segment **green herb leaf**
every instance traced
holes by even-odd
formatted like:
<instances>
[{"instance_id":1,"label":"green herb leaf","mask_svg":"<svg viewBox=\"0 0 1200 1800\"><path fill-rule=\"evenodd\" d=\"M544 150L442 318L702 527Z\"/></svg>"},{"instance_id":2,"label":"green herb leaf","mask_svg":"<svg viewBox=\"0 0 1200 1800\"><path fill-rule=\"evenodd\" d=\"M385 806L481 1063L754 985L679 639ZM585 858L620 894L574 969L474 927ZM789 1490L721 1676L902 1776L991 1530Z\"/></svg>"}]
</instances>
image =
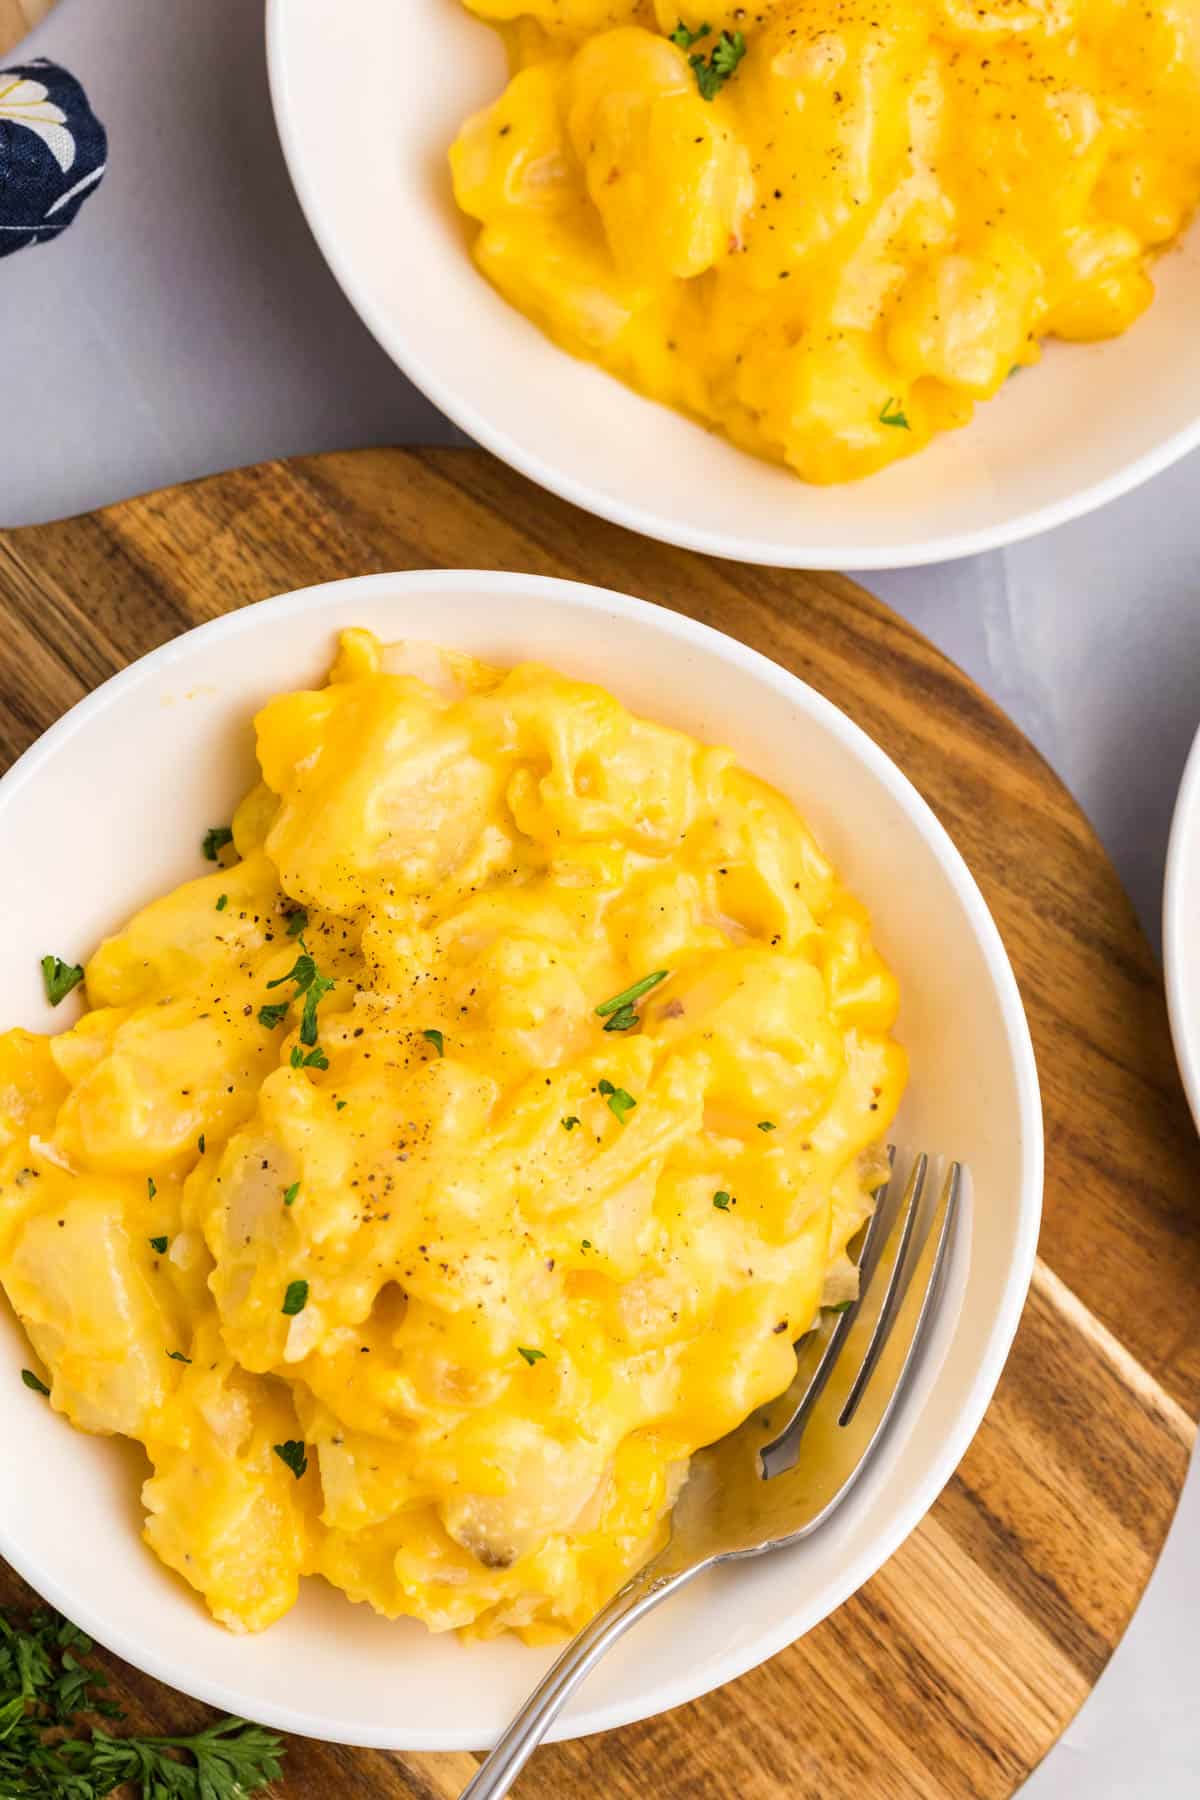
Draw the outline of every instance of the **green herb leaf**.
<instances>
[{"instance_id":1,"label":"green herb leaf","mask_svg":"<svg viewBox=\"0 0 1200 1800\"><path fill-rule=\"evenodd\" d=\"M68 965L56 956L46 955L41 958L41 968L46 996L51 1006L57 1006L84 978L84 971L81 965Z\"/></svg>"},{"instance_id":2,"label":"green herb leaf","mask_svg":"<svg viewBox=\"0 0 1200 1800\"><path fill-rule=\"evenodd\" d=\"M776 1124L769 1120L763 1120L758 1122L757 1127L761 1132L768 1133L777 1129Z\"/></svg>"},{"instance_id":3,"label":"green herb leaf","mask_svg":"<svg viewBox=\"0 0 1200 1800\"><path fill-rule=\"evenodd\" d=\"M290 1003L286 1002L267 1004L260 1008L257 1016L260 1023L268 1029L274 1029L282 1024L287 1015Z\"/></svg>"},{"instance_id":4,"label":"green herb leaf","mask_svg":"<svg viewBox=\"0 0 1200 1800\"><path fill-rule=\"evenodd\" d=\"M689 57L689 64L693 71L701 97L708 102L713 101L736 70L746 53L746 42L743 33L723 30L708 58L699 52Z\"/></svg>"},{"instance_id":5,"label":"green herb leaf","mask_svg":"<svg viewBox=\"0 0 1200 1800\"><path fill-rule=\"evenodd\" d=\"M306 929L308 922L307 910L300 906L288 915L287 933L289 937L296 938Z\"/></svg>"},{"instance_id":6,"label":"green herb leaf","mask_svg":"<svg viewBox=\"0 0 1200 1800\"><path fill-rule=\"evenodd\" d=\"M853 1300L847 1300L823 1309L833 1314L841 1314L849 1311L855 1303Z\"/></svg>"},{"instance_id":7,"label":"green herb leaf","mask_svg":"<svg viewBox=\"0 0 1200 1800\"><path fill-rule=\"evenodd\" d=\"M298 956L292 968L283 975L267 983L268 991L290 982L295 982L299 993L305 992L316 976L316 965L312 955L305 951Z\"/></svg>"},{"instance_id":8,"label":"green herb leaf","mask_svg":"<svg viewBox=\"0 0 1200 1800\"><path fill-rule=\"evenodd\" d=\"M21 1371L21 1378L27 1388L49 1398L50 1388L44 1384L36 1374L24 1367Z\"/></svg>"},{"instance_id":9,"label":"green herb leaf","mask_svg":"<svg viewBox=\"0 0 1200 1800\"><path fill-rule=\"evenodd\" d=\"M607 1032L630 1030L640 1022L639 1014L633 1005L628 1005L621 1008L607 1019L603 1028Z\"/></svg>"},{"instance_id":10,"label":"green herb leaf","mask_svg":"<svg viewBox=\"0 0 1200 1800\"><path fill-rule=\"evenodd\" d=\"M314 1067L324 1070L329 1068L329 1060L324 1050L319 1047L313 1049L306 1054L300 1045L292 1046L290 1054L290 1064L292 1068Z\"/></svg>"},{"instance_id":11,"label":"green herb leaf","mask_svg":"<svg viewBox=\"0 0 1200 1800\"><path fill-rule=\"evenodd\" d=\"M732 1203L732 1197L729 1192L721 1190L714 1193L712 1204L717 1210L728 1211Z\"/></svg>"},{"instance_id":12,"label":"green herb leaf","mask_svg":"<svg viewBox=\"0 0 1200 1800\"><path fill-rule=\"evenodd\" d=\"M344 1109L347 1104L345 1099L338 1099L335 1103L335 1110L340 1111Z\"/></svg>"},{"instance_id":13,"label":"green herb leaf","mask_svg":"<svg viewBox=\"0 0 1200 1800\"><path fill-rule=\"evenodd\" d=\"M707 22L693 32L681 20L669 35L670 41L685 51L691 49L693 45L711 34L712 27Z\"/></svg>"},{"instance_id":14,"label":"green herb leaf","mask_svg":"<svg viewBox=\"0 0 1200 1800\"><path fill-rule=\"evenodd\" d=\"M561 1119L560 1123L568 1133L581 1125L581 1121L578 1116L571 1115Z\"/></svg>"},{"instance_id":15,"label":"green herb leaf","mask_svg":"<svg viewBox=\"0 0 1200 1800\"><path fill-rule=\"evenodd\" d=\"M606 1098L610 1109L621 1123L625 1124L628 1113L636 1107L637 1102L626 1090L614 1086L603 1078L598 1085L598 1092Z\"/></svg>"},{"instance_id":16,"label":"green herb leaf","mask_svg":"<svg viewBox=\"0 0 1200 1800\"><path fill-rule=\"evenodd\" d=\"M165 1255L168 1249L169 1239L166 1235L152 1237L148 1240L152 1248L160 1255Z\"/></svg>"},{"instance_id":17,"label":"green herb leaf","mask_svg":"<svg viewBox=\"0 0 1200 1800\"><path fill-rule=\"evenodd\" d=\"M654 972L635 983L621 993L595 1007L596 1014L602 1017L619 1012L624 1008L630 1006L668 977L670 971L664 969Z\"/></svg>"},{"instance_id":18,"label":"green herb leaf","mask_svg":"<svg viewBox=\"0 0 1200 1800\"><path fill-rule=\"evenodd\" d=\"M233 832L229 826L211 827L206 833L202 842L202 852L206 859L215 862L219 860L219 852L233 842Z\"/></svg>"},{"instance_id":19,"label":"green herb leaf","mask_svg":"<svg viewBox=\"0 0 1200 1800\"><path fill-rule=\"evenodd\" d=\"M334 981L315 974L305 995L300 1034L301 1042L307 1046L316 1045L318 1033L317 1009L323 996L334 988Z\"/></svg>"},{"instance_id":20,"label":"green herb leaf","mask_svg":"<svg viewBox=\"0 0 1200 1800\"><path fill-rule=\"evenodd\" d=\"M203 1156L206 1151L206 1143L205 1134L201 1133L198 1138L197 1143L198 1153Z\"/></svg>"},{"instance_id":21,"label":"green herb leaf","mask_svg":"<svg viewBox=\"0 0 1200 1800\"><path fill-rule=\"evenodd\" d=\"M581 1241L581 1250L585 1252L593 1249L593 1246L590 1240L585 1239Z\"/></svg>"},{"instance_id":22,"label":"green herb leaf","mask_svg":"<svg viewBox=\"0 0 1200 1800\"><path fill-rule=\"evenodd\" d=\"M171 1350L166 1353L169 1359L174 1360L189 1366L191 1365L192 1359L178 1350Z\"/></svg>"},{"instance_id":23,"label":"green herb leaf","mask_svg":"<svg viewBox=\"0 0 1200 1800\"><path fill-rule=\"evenodd\" d=\"M539 1360L544 1360L546 1353L539 1349L522 1346L518 1346L519 1353L530 1366L534 1364Z\"/></svg>"},{"instance_id":24,"label":"green herb leaf","mask_svg":"<svg viewBox=\"0 0 1200 1800\"><path fill-rule=\"evenodd\" d=\"M155 1199L157 1192L157 1188L153 1177L147 1177L148 1198Z\"/></svg>"},{"instance_id":25,"label":"green herb leaf","mask_svg":"<svg viewBox=\"0 0 1200 1800\"><path fill-rule=\"evenodd\" d=\"M305 1280L295 1280L288 1284L281 1311L286 1316L294 1316L302 1312L307 1304L309 1293L309 1283Z\"/></svg>"},{"instance_id":26,"label":"green herb leaf","mask_svg":"<svg viewBox=\"0 0 1200 1800\"><path fill-rule=\"evenodd\" d=\"M300 1184L297 1180L291 1184L284 1190L283 1200L285 1207L291 1207L294 1203L298 1195Z\"/></svg>"},{"instance_id":27,"label":"green herb leaf","mask_svg":"<svg viewBox=\"0 0 1200 1800\"><path fill-rule=\"evenodd\" d=\"M77 1714L123 1719L122 1707L102 1695L108 1679L103 1671L79 1660L93 1651L88 1637L48 1608L23 1616L0 1613L0 1794L7 1800L99 1800L119 1788L144 1800L247 1800L280 1774L282 1747L274 1736L236 1719L223 1718L191 1738L116 1738Z\"/></svg>"},{"instance_id":28,"label":"green herb leaf","mask_svg":"<svg viewBox=\"0 0 1200 1800\"><path fill-rule=\"evenodd\" d=\"M221 912L226 909L228 902L228 895L223 893L217 899L215 910Z\"/></svg>"},{"instance_id":29,"label":"green herb leaf","mask_svg":"<svg viewBox=\"0 0 1200 1800\"><path fill-rule=\"evenodd\" d=\"M439 1057L444 1056L444 1034L439 1030L430 1028L422 1031L423 1038L432 1045Z\"/></svg>"},{"instance_id":30,"label":"green herb leaf","mask_svg":"<svg viewBox=\"0 0 1200 1800\"><path fill-rule=\"evenodd\" d=\"M297 1440L289 1440L281 1444L273 1445L273 1450L297 1480L301 1479L308 1467L305 1442Z\"/></svg>"},{"instance_id":31,"label":"green herb leaf","mask_svg":"<svg viewBox=\"0 0 1200 1800\"><path fill-rule=\"evenodd\" d=\"M879 414L879 420L883 425L910 430L910 423L901 407L900 401L889 396Z\"/></svg>"}]
</instances>

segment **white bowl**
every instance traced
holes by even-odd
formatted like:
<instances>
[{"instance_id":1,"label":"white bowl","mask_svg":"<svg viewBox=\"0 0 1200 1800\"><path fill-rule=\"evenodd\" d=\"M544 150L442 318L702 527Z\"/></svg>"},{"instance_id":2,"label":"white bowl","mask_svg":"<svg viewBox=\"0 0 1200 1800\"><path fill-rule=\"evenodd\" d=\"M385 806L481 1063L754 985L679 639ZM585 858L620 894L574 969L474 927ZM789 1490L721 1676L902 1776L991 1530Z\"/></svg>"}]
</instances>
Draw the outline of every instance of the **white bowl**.
<instances>
[{"instance_id":1,"label":"white bowl","mask_svg":"<svg viewBox=\"0 0 1200 1800\"><path fill-rule=\"evenodd\" d=\"M874 911L879 943L904 983L900 1033L913 1065L898 1136L967 1161L974 1191L936 1338L879 1456L831 1523L797 1550L706 1576L636 1629L599 1668L557 1725L560 1736L617 1726L685 1701L750 1668L810 1628L867 1580L916 1525L953 1471L983 1417L1018 1322L1033 1264L1040 1213L1043 1141L1036 1069L1016 984L996 929L968 870L932 813L891 761L829 702L768 660L713 630L631 598L562 581L497 573L416 572L338 582L248 607L186 634L117 675L52 728L0 782L6 901L0 960L4 1023L60 1030L77 1001L50 1012L41 993L38 960L47 951L76 960L141 902L199 871L199 836L225 817L253 776L251 713L272 693L323 679L338 629L352 625L462 648L502 665L533 656L608 685L633 708L735 748L745 763L793 796L847 879ZM73 1430L17 1378L30 1353L10 1314L0 1310L0 1552L45 1596L126 1660L202 1700L293 1732L388 1748L479 1748L493 1739L551 1658L512 1641L467 1646L408 1622L392 1625L314 1580L291 1615L260 1637L230 1637L140 1542L139 1455Z\"/></svg>"},{"instance_id":2,"label":"white bowl","mask_svg":"<svg viewBox=\"0 0 1200 1800\"><path fill-rule=\"evenodd\" d=\"M1172 818L1164 882L1163 915L1164 970L1171 1034L1182 1079L1195 1123L1200 1130L1200 734L1198 730L1186 764Z\"/></svg>"},{"instance_id":3,"label":"white bowl","mask_svg":"<svg viewBox=\"0 0 1200 1800\"><path fill-rule=\"evenodd\" d=\"M1158 267L1159 295L1148 315L1121 339L1098 345L1050 345L1044 363L1012 380L969 426L866 481L830 488L809 487L562 352L492 290L468 258L466 225L454 209L445 154L462 121L504 86L504 60L495 34L452 0L267 0L271 88L285 154L310 226L345 292L383 347L438 407L483 446L558 495L626 527L702 552L780 566L866 569L939 561L1008 543L1072 519L1136 486L1200 442L1200 225Z\"/></svg>"}]
</instances>

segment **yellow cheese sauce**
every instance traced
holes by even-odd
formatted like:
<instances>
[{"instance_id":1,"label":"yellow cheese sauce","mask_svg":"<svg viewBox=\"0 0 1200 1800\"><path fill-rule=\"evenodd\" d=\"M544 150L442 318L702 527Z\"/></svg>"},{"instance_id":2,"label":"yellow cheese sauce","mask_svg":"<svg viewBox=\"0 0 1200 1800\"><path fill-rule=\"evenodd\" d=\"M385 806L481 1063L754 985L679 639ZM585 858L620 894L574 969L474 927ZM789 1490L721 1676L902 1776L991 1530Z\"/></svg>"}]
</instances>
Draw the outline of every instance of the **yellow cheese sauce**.
<instances>
[{"instance_id":1,"label":"yellow cheese sauce","mask_svg":"<svg viewBox=\"0 0 1200 1800\"><path fill-rule=\"evenodd\" d=\"M473 256L499 291L566 349L815 483L857 479L921 448L938 432L961 425L1019 368L1037 361L1042 338L1095 339L1122 333L1151 302L1151 258L1179 234L1200 197L1200 11L1195 0L768 0L749 5L676 0L466 0L472 10L505 31L514 77L499 100L466 123L450 155L457 203L478 225Z\"/></svg>"},{"instance_id":2,"label":"yellow cheese sauce","mask_svg":"<svg viewBox=\"0 0 1200 1800\"><path fill-rule=\"evenodd\" d=\"M893 978L872 947L866 912L843 888L792 805L720 750L633 716L604 690L530 664L504 673L424 645L392 646L347 632L327 687L276 697L256 718L261 781L239 808L218 866L144 907L87 962L83 1016L57 1037L12 1030L0 1038L0 1280L31 1341L57 1410L81 1429L139 1439L154 1470L144 1487L147 1541L232 1630L263 1629L291 1607L302 1575L316 1574L382 1613L490 1635L511 1628L532 1640L581 1625L659 1543L689 1456L787 1386L816 1309L856 1291L846 1245L868 1214L885 1133L905 1082Z\"/></svg>"}]
</instances>

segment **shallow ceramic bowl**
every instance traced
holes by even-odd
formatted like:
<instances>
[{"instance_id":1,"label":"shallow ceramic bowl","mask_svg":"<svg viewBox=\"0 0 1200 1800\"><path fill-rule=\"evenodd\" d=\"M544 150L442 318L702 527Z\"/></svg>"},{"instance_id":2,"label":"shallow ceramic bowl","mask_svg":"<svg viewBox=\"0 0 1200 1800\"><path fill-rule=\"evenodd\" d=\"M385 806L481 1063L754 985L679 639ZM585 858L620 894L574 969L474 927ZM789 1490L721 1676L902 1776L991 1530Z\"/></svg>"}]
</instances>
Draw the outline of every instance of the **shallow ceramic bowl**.
<instances>
[{"instance_id":1,"label":"shallow ceramic bowl","mask_svg":"<svg viewBox=\"0 0 1200 1800\"><path fill-rule=\"evenodd\" d=\"M655 1714L743 1672L808 1630L861 1585L915 1527L963 1455L993 1391L1023 1307L1039 1227L1042 1157L1040 1105L1030 1039L1011 969L985 904L954 846L909 782L878 748L826 700L774 664L719 633L634 599L571 583L506 573L386 574L335 583L253 605L191 632L135 663L73 709L0 781L0 838L5 850L5 929L0 935L1 1022L50 1031L71 1022L76 996L52 1014L41 993L38 959L47 952L80 959L139 904L202 870L198 842L208 825L226 818L254 776L252 714L274 692L323 680L339 629L353 625L460 648L502 665L533 657L608 686L633 709L723 744L792 797L876 920L878 941L904 986L900 1030L913 1070L897 1136L965 1160L974 1185L946 1304L917 1381L876 1460L832 1522L797 1550L707 1575L629 1635L598 1670L557 1725L559 1736L586 1733ZM214 1705L294 1732L390 1748L481 1748L493 1738L551 1658L514 1641L466 1645L410 1622L390 1624L313 1579L293 1613L262 1636L231 1637L140 1542L140 1452L74 1431L18 1379L30 1352L3 1302L0 1306L0 1552L46 1597L129 1662Z\"/></svg>"},{"instance_id":2,"label":"shallow ceramic bowl","mask_svg":"<svg viewBox=\"0 0 1200 1800\"><path fill-rule=\"evenodd\" d=\"M565 499L652 537L720 556L782 566L868 569L944 560L1010 542L1074 518L1132 488L1200 442L1200 225L1158 267L1159 296L1149 313L1123 338L1099 345L1051 345L1043 364L1011 381L968 427L866 481L830 488L809 487L563 353L489 287L469 260L467 230L453 203L445 154L464 118L501 92L506 70L496 34L450 0L267 0L272 93L285 153L311 227L344 291L385 349L439 408L486 448Z\"/></svg>"}]
</instances>

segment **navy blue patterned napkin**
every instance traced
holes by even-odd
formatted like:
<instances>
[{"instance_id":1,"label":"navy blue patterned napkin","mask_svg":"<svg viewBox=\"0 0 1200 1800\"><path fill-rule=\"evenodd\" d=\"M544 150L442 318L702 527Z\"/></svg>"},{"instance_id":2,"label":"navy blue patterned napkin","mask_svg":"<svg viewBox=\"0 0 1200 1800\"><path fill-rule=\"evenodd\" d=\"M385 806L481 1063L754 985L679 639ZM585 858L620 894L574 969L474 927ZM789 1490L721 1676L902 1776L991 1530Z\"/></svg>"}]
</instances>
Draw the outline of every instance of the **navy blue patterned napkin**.
<instances>
[{"instance_id":1,"label":"navy blue patterned napkin","mask_svg":"<svg viewBox=\"0 0 1200 1800\"><path fill-rule=\"evenodd\" d=\"M107 154L106 131L92 110L82 86L67 70L43 57L0 71L0 257L30 245L51 241L71 223L85 199L95 191L105 171Z\"/></svg>"}]
</instances>

